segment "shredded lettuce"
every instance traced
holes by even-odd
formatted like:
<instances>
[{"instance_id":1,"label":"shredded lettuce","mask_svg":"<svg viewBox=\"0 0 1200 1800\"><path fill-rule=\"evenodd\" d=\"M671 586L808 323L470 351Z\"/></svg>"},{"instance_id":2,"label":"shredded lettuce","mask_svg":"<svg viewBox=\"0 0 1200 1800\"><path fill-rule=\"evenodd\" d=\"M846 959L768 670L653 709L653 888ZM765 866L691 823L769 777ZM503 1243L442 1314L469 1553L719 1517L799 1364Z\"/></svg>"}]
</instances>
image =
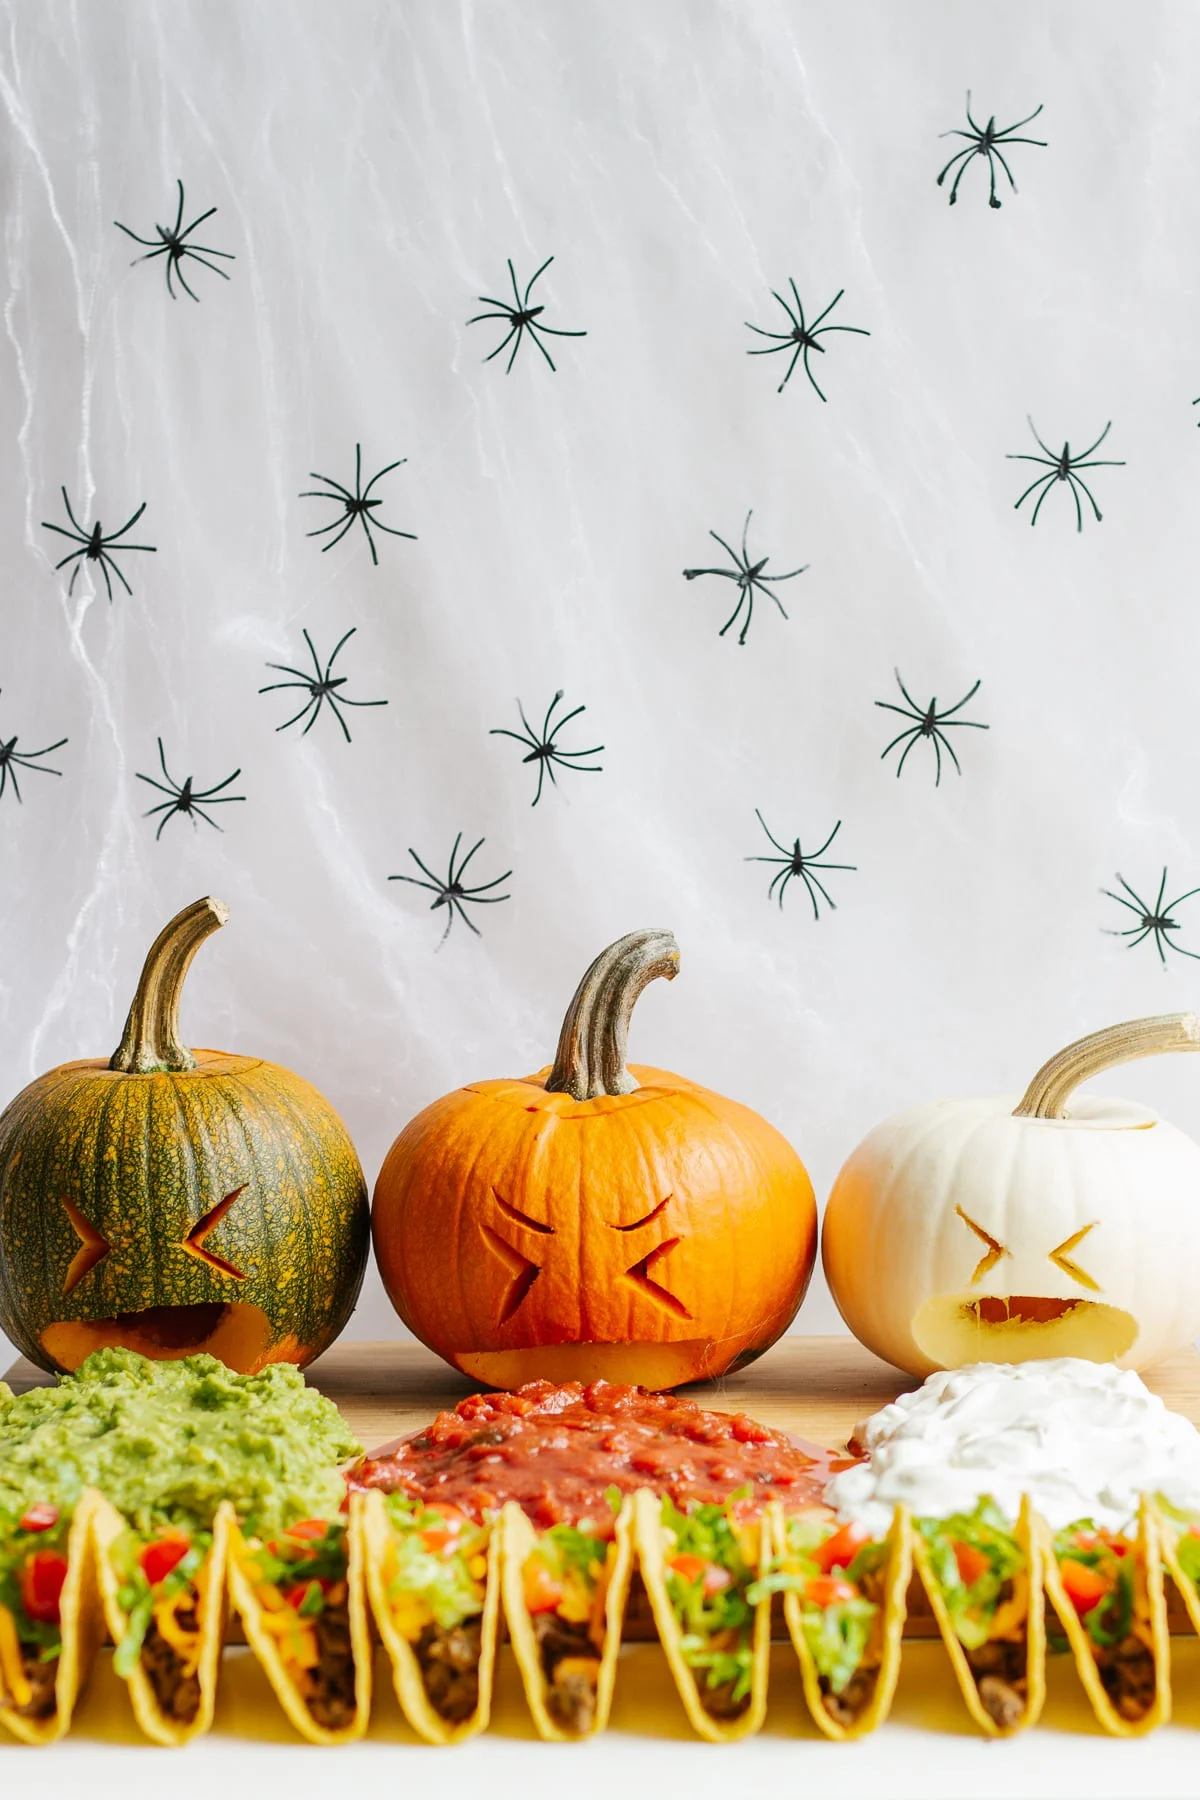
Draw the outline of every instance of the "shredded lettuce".
<instances>
[{"instance_id":1,"label":"shredded lettuce","mask_svg":"<svg viewBox=\"0 0 1200 1800\"><path fill-rule=\"evenodd\" d=\"M18 1638L24 1647L37 1647L39 1662L55 1661L61 1651L61 1623L30 1619L25 1611L21 1592L20 1577L27 1559L39 1551L53 1550L65 1556L71 1521L70 1510L64 1509L55 1525L44 1531L22 1530L15 1515L0 1512L0 1602L13 1616Z\"/></svg>"},{"instance_id":2,"label":"shredded lettuce","mask_svg":"<svg viewBox=\"0 0 1200 1800\"><path fill-rule=\"evenodd\" d=\"M1133 1625L1135 1597L1135 1559L1133 1552L1119 1556L1099 1535L1092 1520L1077 1520L1054 1535L1053 1551L1057 1561L1071 1560L1098 1571L1110 1584L1110 1592L1082 1615L1082 1622L1089 1636L1098 1647L1107 1648L1122 1642L1129 1634ZM1093 1534L1094 1543L1081 1545L1076 1540L1080 1535Z\"/></svg>"},{"instance_id":3,"label":"shredded lettuce","mask_svg":"<svg viewBox=\"0 0 1200 1800\"><path fill-rule=\"evenodd\" d=\"M737 1536L722 1505L703 1505L684 1515L668 1500L662 1502L662 1523L674 1536L673 1556L693 1555L727 1570L734 1579L716 1594L705 1596L703 1573L690 1582L674 1569L666 1570L667 1592L682 1627L681 1651L691 1668L704 1671L709 1690L732 1684L732 1701L736 1703L749 1692L752 1681L751 1631L754 1613L747 1591L755 1573L744 1558ZM713 1640L728 1633L724 1643L714 1648Z\"/></svg>"},{"instance_id":4,"label":"shredded lettuce","mask_svg":"<svg viewBox=\"0 0 1200 1800\"><path fill-rule=\"evenodd\" d=\"M117 1674L127 1679L136 1665L151 1621L154 1605L163 1600L174 1599L189 1590L211 1547L211 1533L194 1533L189 1550L157 1586L150 1585L138 1559L143 1548L153 1540L154 1535L128 1530L111 1545L110 1556L119 1577L118 1600L127 1620L125 1633L114 1651L113 1666Z\"/></svg>"},{"instance_id":5,"label":"shredded lettuce","mask_svg":"<svg viewBox=\"0 0 1200 1800\"><path fill-rule=\"evenodd\" d=\"M971 1513L956 1514L944 1519L917 1519L914 1524L928 1548L933 1571L957 1636L966 1649L977 1649L987 1642L1005 1585L1024 1570L1026 1560L1009 1523L992 1500L984 1496ZM954 1550L956 1542L981 1552L987 1559L988 1567L969 1585L962 1580Z\"/></svg>"},{"instance_id":6,"label":"shredded lettuce","mask_svg":"<svg viewBox=\"0 0 1200 1800\"><path fill-rule=\"evenodd\" d=\"M1200 1536L1192 1530L1186 1530L1179 1537L1176 1544L1176 1556L1183 1574L1195 1585L1200 1584Z\"/></svg>"},{"instance_id":7,"label":"shredded lettuce","mask_svg":"<svg viewBox=\"0 0 1200 1800\"><path fill-rule=\"evenodd\" d=\"M428 1607L436 1624L447 1631L483 1610L483 1585L471 1575L469 1565L474 1557L487 1551L487 1531L469 1524L445 1549L429 1549L422 1534L445 1526L443 1514L400 1495L388 1495L387 1508L393 1529L396 1570L391 1585L393 1599L404 1593L418 1596Z\"/></svg>"},{"instance_id":8,"label":"shredded lettuce","mask_svg":"<svg viewBox=\"0 0 1200 1800\"><path fill-rule=\"evenodd\" d=\"M826 1608L806 1603L802 1610L803 1634L819 1674L824 1677L834 1695L842 1693L858 1669L868 1646L878 1611L876 1604L861 1598L834 1603Z\"/></svg>"},{"instance_id":9,"label":"shredded lettuce","mask_svg":"<svg viewBox=\"0 0 1200 1800\"><path fill-rule=\"evenodd\" d=\"M862 1595L823 1607L803 1600L809 1583L823 1573L815 1559L816 1550L839 1528L827 1519L799 1515L787 1521L787 1550L748 1591L747 1598L753 1606L766 1595L777 1592L795 1592L802 1597L802 1629L815 1666L835 1695L843 1692L858 1669L869 1644L879 1607ZM848 1567L836 1578L855 1586L879 1570L887 1560L891 1549L885 1540L863 1543Z\"/></svg>"}]
</instances>

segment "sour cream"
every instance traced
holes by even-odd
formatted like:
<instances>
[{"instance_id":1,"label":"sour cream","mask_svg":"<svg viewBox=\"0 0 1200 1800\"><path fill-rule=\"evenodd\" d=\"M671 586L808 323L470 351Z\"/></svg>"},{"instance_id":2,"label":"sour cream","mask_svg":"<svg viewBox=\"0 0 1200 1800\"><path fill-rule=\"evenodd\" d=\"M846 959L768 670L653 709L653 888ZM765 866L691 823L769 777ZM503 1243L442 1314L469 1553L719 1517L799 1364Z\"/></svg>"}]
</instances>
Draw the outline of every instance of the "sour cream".
<instances>
[{"instance_id":1,"label":"sour cream","mask_svg":"<svg viewBox=\"0 0 1200 1800\"><path fill-rule=\"evenodd\" d=\"M898 1502L918 1516L939 1517L973 1509L979 1497L989 1495L1013 1519L1026 1492L1053 1529L1085 1516L1118 1531L1132 1520L1141 1492L1160 1493L1178 1509L1200 1516L1200 1431L1149 1391L1135 1372L1070 1357L1009 1364L977 1364L931 1375L917 1391L901 1396L855 1429L855 1440L870 1460L833 1477L825 1496L841 1518L862 1520L874 1533L884 1531Z\"/></svg>"}]
</instances>

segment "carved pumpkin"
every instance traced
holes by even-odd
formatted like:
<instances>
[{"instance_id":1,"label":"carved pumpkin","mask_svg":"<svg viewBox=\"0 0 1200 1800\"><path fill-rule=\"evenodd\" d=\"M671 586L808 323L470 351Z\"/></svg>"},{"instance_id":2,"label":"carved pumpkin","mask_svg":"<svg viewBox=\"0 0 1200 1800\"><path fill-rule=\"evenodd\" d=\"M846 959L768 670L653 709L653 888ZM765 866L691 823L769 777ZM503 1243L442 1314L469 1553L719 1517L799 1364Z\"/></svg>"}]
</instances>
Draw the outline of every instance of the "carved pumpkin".
<instances>
[{"instance_id":1,"label":"carved pumpkin","mask_svg":"<svg viewBox=\"0 0 1200 1800\"><path fill-rule=\"evenodd\" d=\"M671 934L646 930L629 935L607 949L588 970L567 1011L553 1068L525 1078L476 1082L433 1103L407 1126L386 1157L374 1193L373 1228L377 1259L389 1295L405 1323L438 1354L476 1380L507 1388L533 1378L630 1381L658 1388L716 1375L761 1353L783 1332L803 1298L815 1259L816 1217L812 1188L801 1161L780 1134L755 1113L672 1073L624 1065L628 1023L636 997L654 976L675 977L680 953Z\"/></svg>"},{"instance_id":2,"label":"carved pumpkin","mask_svg":"<svg viewBox=\"0 0 1200 1800\"><path fill-rule=\"evenodd\" d=\"M182 911L162 932L149 952L120 1046L111 1059L70 1062L36 1079L0 1114L0 1328L43 1369L73 1369L94 1349L119 1344L163 1360L206 1350L243 1373L282 1359L306 1364L332 1341L348 1318L362 1281L369 1235L365 1182L352 1143L332 1107L303 1079L262 1059L183 1047L178 1036L178 1005L185 974L198 945L228 917L223 903L205 898Z\"/></svg>"},{"instance_id":3,"label":"carved pumpkin","mask_svg":"<svg viewBox=\"0 0 1200 1800\"><path fill-rule=\"evenodd\" d=\"M1173 1015L1115 1026L1071 1045L1043 1066L1018 1104L1009 1098L945 1101L910 1109L876 1127L851 1155L835 1181L823 1222L823 1263L833 1296L851 1332L878 1355L915 1375L977 1361L1009 1362L1066 1355L1141 1369L1200 1334L1200 1263L1194 1253L1200 1208L1200 1146L1143 1106L1103 1097L1074 1096L1075 1087L1100 1071L1138 1056L1200 1048L1200 1028L1192 1015Z\"/></svg>"}]
</instances>

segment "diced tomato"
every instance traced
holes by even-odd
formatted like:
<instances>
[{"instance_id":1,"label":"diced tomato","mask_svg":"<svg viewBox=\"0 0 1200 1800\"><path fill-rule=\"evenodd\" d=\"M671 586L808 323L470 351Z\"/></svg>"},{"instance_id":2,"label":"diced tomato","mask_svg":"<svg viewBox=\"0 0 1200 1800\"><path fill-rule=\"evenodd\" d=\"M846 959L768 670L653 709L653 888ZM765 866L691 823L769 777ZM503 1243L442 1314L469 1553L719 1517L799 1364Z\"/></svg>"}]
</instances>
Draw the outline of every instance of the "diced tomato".
<instances>
[{"instance_id":1,"label":"diced tomato","mask_svg":"<svg viewBox=\"0 0 1200 1800\"><path fill-rule=\"evenodd\" d=\"M1193 1525L1188 1528L1186 1535L1195 1538L1200 1538L1200 1526Z\"/></svg>"},{"instance_id":2,"label":"diced tomato","mask_svg":"<svg viewBox=\"0 0 1200 1800\"><path fill-rule=\"evenodd\" d=\"M304 1541L316 1540L322 1538L327 1534L328 1526L326 1521L318 1519L306 1519L288 1526L286 1532L287 1536Z\"/></svg>"},{"instance_id":3,"label":"diced tomato","mask_svg":"<svg viewBox=\"0 0 1200 1800\"><path fill-rule=\"evenodd\" d=\"M31 1620L46 1623L59 1622L60 1595L67 1575L68 1565L66 1557L59 1552L38 1550L27 1558L20 1575L20 1589L23 1608Z\"/></svg>"},{"instance_id":4,"label":"diced tomato","mask_svg":"<svg viewBox=\"0 0 1200 1800\"><path fill-rule=\"evenodd\" d=\"M1110 1587L1101 1572L1072 1558L1065 1558L1060 1563L1059 1570L1067 1596L1080 1615L1086 1614L1106 1596Z\"/></svg>"},{"instance_id":5,"label":"diced tomato","mask_svg":"<svg viewBox=\"0 0 1200 1800\"><path fill-rule=\"evenodd\" d=\"M684 1554L671 1559L668 1566L689 1583L701 1581L704 1598L710 1598L730 1585L733 1579L729 1571L718 1565L696 1555Z\"/></svg>"},{"instance_id":6,"label":"diced tomato","mask_svg":"<svg viewBox=\"0 0 1200 1800\"><path fill-rule=\"evenodd\" d=\"M153 1587L165 1579L185 1557L191 1546L190 1536L181 1532L170 1532L162 1535L143 1547L138 1559L147 1581Z\"/></svg>"},{"instance_id":7,"label":"diced tomato","mask_svg":"<svg viewBox=\"0 0 1200 1800\"><path fill-rule=\"evenodd\" d=\"M296 1583L280 1590L281 1596L292 1608L298 1609L307 1598L314 1581L324 1595L328 1595L332 1588L336 1585L332 1578L322 1577L314 1577L309 1580Z\"/></svg>"},{"instance_id":8,"label":"diced tomato","mask_svg":"<svg viewBox=\"0 0 1200 1800\"><path fill-rule=\"evenodd\" d=\"M804 1592L805 1599L813 1604L823 1608L857 1599L857 1591L853 1585L835 1576L827 1574L812 1578L807 1582Z\"/></svg>"},{"instance_id":9,"label":"diced tomato","mask_svg":"<svg viewBox=\"0 0 1200 1800\"><path fill-rule=\"evenodd\" d=\"M990 1567L989 1560L985 1553L976 1547L961 1541L954 1541L952 1547L960 1579L965 1586L971 1587Z\"/></svg>"},{"instance_id":10,"label":"diced tomato","mask_svg":"<svg viewBox=\"0 0 1200 1800\"><path fill-rule=\"evenodd\" d=\"M1133 1547L1126 1538L1107 1529L1096 1531L1082 1531L1074 1534L1073 1541L1080 1549L1091 1551L1106 1550L1119 1557L1129 1554Z\"/></svg>"},{"instance_id":11,"label":"diced tomato","mask_svg":"<svg viewBox=\"0 0 1200 1800\"><path fill-rule=\"evenodd\" d=\"M668 1567L690 1583L700 1580L709 1565L705 1559L692 1554L681 1554L670 1559Z\"/></svg>"},{"instance_id":12,"label":"diced tomato","mask_svg":"<svg viewBox=\"0 0 1200 1800\"><path fill-rule=\"evenodd\" d=\"M540 1556L535 1554L527 1559L522 1574L523 1591L526 1605L530 1614L554 1612L564 1597L564 1584L553 1574Z\"/></svg>"},{"instance_id":13,"label":"diced tomato","mask_svg":"<svg viewBox=\"0 0 1200 1800\"><path fill-rule=\"evenodd\" d=\"M47 1502L34 1502L19 1520L19 1529L31 1532L38 1532L50 1529L59 1522L60 1508Z\"/></svg>"},{"instance_id":14,"label":"diced tomato","mask_svg":"<svg viewBox=\"0 0 1200 1800\"><path fill-rule=\"evenodd\" d=\"M460 1534L463 1522L459 1519L453 1519L420 1532L421 1540L426 1549L436 1554L442 1552L456 1541Z\"/></svg>"},{"instance_id":15,"label":"diced tomato","mask_svg":"<svg viewBox=\"0 0 1200 1800\"><path fill-rule=\"evenodd\" d=\"M812 1559L824 1575L836 1568L847 1568L853 1561L856 1554L870 1538L870 1532L860 1522L849 1522L835 1532L812 1552Z\"/></svg>"}]
</instances>

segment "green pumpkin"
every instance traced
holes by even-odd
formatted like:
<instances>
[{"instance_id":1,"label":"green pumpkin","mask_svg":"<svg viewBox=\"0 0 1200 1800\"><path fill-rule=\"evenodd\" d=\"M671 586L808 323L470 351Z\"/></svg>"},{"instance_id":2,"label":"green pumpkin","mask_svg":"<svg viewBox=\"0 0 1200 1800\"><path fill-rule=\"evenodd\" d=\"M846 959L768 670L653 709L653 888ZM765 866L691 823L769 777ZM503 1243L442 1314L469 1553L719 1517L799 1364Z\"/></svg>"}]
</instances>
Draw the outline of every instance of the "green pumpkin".
<instances>
[{"instance_id":1,"label":"green pumpkin","mask_svg":"<svg viewBox=\"0 0 1200 1800\"><path fill-rule=\"evenodd\" d=\"M45 1369L72 1369L97 1348L118 1344L161 1359L208 1351L243 1373L277 1361L309 1362L332 1342L349 1317L361 1284L369 1242L368 1203L362 1169L344 1125L323 1097L299 1076L262 1059L183 1047L178 1038L178 1006L185 974L197 947L228 915L222 902L204 898L173 918L150 949L120 1046L111 1059L68 1062L33 1081L0 1115L0 1327L29 1358Z\"/></svg>"}]
</instances>

